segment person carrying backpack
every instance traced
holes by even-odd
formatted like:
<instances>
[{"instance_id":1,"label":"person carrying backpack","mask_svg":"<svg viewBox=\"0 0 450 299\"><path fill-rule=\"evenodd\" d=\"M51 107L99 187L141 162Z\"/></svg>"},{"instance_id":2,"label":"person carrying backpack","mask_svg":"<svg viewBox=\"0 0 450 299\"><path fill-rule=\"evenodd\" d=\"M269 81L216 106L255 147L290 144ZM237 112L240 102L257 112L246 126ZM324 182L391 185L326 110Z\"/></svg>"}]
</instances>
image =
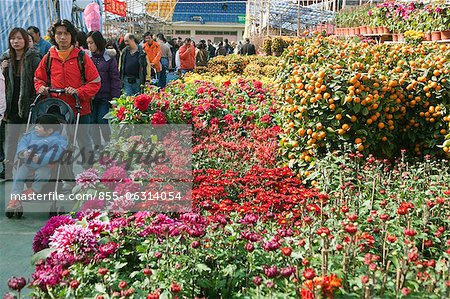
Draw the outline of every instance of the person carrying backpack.
<instances>
[{"instance_id":1,"label":"person carrying backpack","mask_svg":"<svg viewBox=\"0 0 450 299\"><path fill-rule=\"evenodd\" d=\"M93 149L89 125L91 122L91 100L101 88L101 79L95 65L90 57L80 49L75 47L77 32L73 24L67 20L59 20L51 27L51 38L54 45L40 63L35 73L34 84L38 94L48 94L49 88L58 89L65 89L65 94L51 96L59 98L68 104L77 116L76 102L73 95L78 95L81 106L79 123L85 126L83 134L78 134L78 142L81 150L83 150L87 153L91 153Z\"/></svg>"}]
</instances>

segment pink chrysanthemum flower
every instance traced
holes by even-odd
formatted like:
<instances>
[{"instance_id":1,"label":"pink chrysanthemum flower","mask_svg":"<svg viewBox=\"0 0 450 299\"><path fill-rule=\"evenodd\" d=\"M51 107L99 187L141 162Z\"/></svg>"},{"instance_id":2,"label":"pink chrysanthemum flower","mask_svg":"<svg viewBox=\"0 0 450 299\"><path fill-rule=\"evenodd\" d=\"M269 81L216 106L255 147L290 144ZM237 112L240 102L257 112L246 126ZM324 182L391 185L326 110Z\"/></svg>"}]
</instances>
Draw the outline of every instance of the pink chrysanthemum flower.
<instances>
[{"instance_id":1,"label":"pink chrysanthemum flower","mask_svg":"<svg viewBox=\"0 0 450 299\"><path fill-rule=\"evenodd\" d=\"M101 178L101 182L107 187L111 189L114 189L117 184L128 178L126 171L124 168L117 166L113 166L105 171Z\"/></svg>"},{"instance_id":2,"label":"pink chrysanthemum flower","mask_svg":"<svg viewBox=\"0 0 450 299\"><path fill-rule=\"evenodd\" d=\"M96 249L97 245L97 239L94 234L89 228L85 228L78 224L71 224L67 225L64 225L56 229L54 234L50 238L50 247L56 248L58 252L63 252L72 254L75 256L79 256L83 257Z\"/></svg>"},{"instance_id":3,"label":"pink chrysanthemum flower","mask_svg":"<svg viewBox=\"0 0 450 299\"><path fill-rule=\"evenodd\" d=\"M96 169L91 168L81 173L76 176L76 181L77 185L81 186L82 189L94 188L95 186L99 181L98 173Z\"/></svg>"}]
</instances>

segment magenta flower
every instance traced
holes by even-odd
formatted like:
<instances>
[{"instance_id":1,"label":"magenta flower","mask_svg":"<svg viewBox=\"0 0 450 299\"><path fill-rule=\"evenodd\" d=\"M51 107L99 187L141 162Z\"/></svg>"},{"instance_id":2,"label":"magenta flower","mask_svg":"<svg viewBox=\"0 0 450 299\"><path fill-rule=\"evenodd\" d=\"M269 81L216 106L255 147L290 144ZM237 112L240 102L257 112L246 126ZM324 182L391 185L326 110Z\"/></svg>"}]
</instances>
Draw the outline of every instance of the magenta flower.
<instances>
[{"instance_id":1,"label":"magenta flower","mask_svg":"<svg viewBox=\"0 0 450 299\"><path fill-rule=\"evenodd\" d=\"M56 248L58 252L62 252L72 254L77 257L84 257L95 250L97 246L97 239L94 234L89 228L85 228L78 224L67 224L57 228L54 234L50 238L50 247Z\"/></svg>"},{"instance_id":2,"label":"magenta flower","mask_svg":"<svg viewBox=\"0 0 450 299\"><path fill-rule=\"evenodd\" d=\"M91 168L81 173L76 176L76 181L77 185L81 186L82 189L94 188L96 183L99 182L98 171L95 169Z\"/></svg>"},{"instance_id":3,"label":"magenta flower","mask_svg":"<svg viewBox=\"0 0 450 299\"><path fill-rule=\"evenodd\" d=\"M92 199L94 200L90 200L84 201L84 202L80 210L80 212L84 212L96 210L103 210L105 206L105 201L104 201L97 199Z\"/></svg>"},{"instance_id":4,"label":"magenta flower","mask_svg":"<svg viewBox=\"0 0 450 299\"><path fill-rule=\"evenodd\" d=\"M131 195L138 194L137 192L140 190L140 186L132 181L131 179L127 178L120 183L115 186L114 192L115 192L120 196L125 196L128 194L133 194Z\"/></svg>"},{"instance_id":5,"label":"magenta flower","mask_svg":"<svg viewBox=\"0 0 450 299\"><path fill-rule=\"evenodd\" d=\"M114 189L117 183L121 182L128 177L126 172L124 168L117 166L113 166L105 171L101 178L101 183L102 183L107 187L111 189Z\"/></svg>"},{"instance_id":6,"label":"magenta flower","mask_svg":"<svg viewBox=\"0 0 450 299\"><path fill-rule=\"evenodd\" d=\"M134 171L130 174L130 178L134 181L138 181L147 180L149 178L149 174L144 170L140 169Z\"/></svg>"},{"instance_id":7,"label":"magenta flower","mask_svg":"<svg viewBox=\"0 0 450 299\"><path fill-rule=\"evenodd\" d=\"M35 253L49 247L49 240L57 228L63 225L69 224L73 224L74 220L69 216L54 216L48 220L46 224L38 231L34 237L32 246Z\"/></svg>"}]
</instances>

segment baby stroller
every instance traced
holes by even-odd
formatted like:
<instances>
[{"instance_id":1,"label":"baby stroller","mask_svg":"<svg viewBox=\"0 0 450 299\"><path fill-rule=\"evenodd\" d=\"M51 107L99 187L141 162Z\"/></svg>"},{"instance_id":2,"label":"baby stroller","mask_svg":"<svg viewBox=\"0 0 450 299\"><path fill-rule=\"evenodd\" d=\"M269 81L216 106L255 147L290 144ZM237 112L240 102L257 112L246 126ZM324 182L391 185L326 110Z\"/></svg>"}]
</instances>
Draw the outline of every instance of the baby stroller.
<instances>
[{"instance_id":1,"label":"baby stroller","mask_svg":"<svg viewBox=\"0 0 450 299\"><path fill-rule=\"evenodd\" d=\"M55 116L64 127L63 130L68 140L68 151L72 151L76 141L80 116L81 106L78 96L75 93L76 108L77 112L76 119L72 109L67 103L57 98L46 98L41 100L42 95L38 95L30 106L30 110L26 127L25 134L30 130L31 124L35 124L38 118L46 114L51 114ZM60 179L61 173L72 176L73 172L72 165L57 163L52 175L51 179L46 186L45 191L54 191L55 196L57 195L62 183ZM23 208L22 204L18 204L15 206L7 208L5 214L8 218L16 217L21 218L23 214ZM57 201L53 200L50 206L49 213L49 217L64 213L64 207L57 207ZM49 93L61 94L65 93L65 89L50 89ZM18 158L15 162L15 166L16 172L22 163ZM26 180L25 185L26 185L34 181L32 180ZM74 125L74 129L70 126L68 125Z\"/></svg>"}]
</instances>

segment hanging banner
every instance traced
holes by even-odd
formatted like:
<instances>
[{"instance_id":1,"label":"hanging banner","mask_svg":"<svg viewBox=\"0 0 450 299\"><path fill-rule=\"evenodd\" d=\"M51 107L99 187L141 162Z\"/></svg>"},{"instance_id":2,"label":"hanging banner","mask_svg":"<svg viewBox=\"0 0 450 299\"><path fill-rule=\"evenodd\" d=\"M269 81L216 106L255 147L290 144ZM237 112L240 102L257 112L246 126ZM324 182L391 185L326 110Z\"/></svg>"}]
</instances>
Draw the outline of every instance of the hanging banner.
<instances>
[{"instance_id":1,"label":"hanging banner","mask_svg":"<svg viewBox=\"0 0 450 299\"><path fill-rule=\"evenodd\" d=\"M110 13L125 17L126 15L126 10L127 6L125 2L123 2L116 0L104 0L105 7L105 11Z\"/></svg>"}]
</instances>

